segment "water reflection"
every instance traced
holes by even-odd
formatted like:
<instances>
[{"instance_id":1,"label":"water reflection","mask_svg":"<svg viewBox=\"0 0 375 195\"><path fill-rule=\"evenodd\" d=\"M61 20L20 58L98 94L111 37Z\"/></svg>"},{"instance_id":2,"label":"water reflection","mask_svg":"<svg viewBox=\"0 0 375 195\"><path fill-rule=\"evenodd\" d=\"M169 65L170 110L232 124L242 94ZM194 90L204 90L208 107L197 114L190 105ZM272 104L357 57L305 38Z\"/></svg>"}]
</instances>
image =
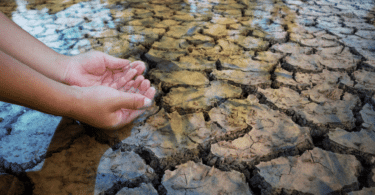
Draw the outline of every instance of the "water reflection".
<instances>
[{"instance_id":1,"label":"water reflection","mask_svg":"<svg viewBox=\"0 0 375 195\"><path fill-rule=\"evenodd\" d=\"M27 8L30 2L23 0L16 0L17 6L17 10L11 14L13 21L26 31L59 53L67 55L74 55L92 49L91 40L83 38L90 36L91 37L99 36L105 29L116 28L110 13L110 9L106 8L106 3L99 0L84 2L73 4L55 14L49 14L50 9L46 6L39 10L35 9L31 10Z\"/></svg>"},{"instance_id":2,"label":"water reflection","mask_svg":"<svg viewBox=\"0 0 375 195\"><path fill-rule=\"evenodd\" d=\"M210 6L208 1L206 0L188 0L188 2L190 5L190 12L193 13L198 13L202 14L207 13L210 11L211 6Z\"/></svg>"}]
</instances>

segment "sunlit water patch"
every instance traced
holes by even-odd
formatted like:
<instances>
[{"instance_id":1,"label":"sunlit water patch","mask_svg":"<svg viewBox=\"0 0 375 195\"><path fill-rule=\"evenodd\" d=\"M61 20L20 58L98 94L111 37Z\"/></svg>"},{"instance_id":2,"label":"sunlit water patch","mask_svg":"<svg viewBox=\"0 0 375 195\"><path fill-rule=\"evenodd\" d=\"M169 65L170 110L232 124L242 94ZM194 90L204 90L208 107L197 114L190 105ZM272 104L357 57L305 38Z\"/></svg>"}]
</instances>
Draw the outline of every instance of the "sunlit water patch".
<instances>
[{"instance_id":1,"label":"sunlit water patch","mask_svg":"<svg viewBox=\"0 0 375 195\"><path fill-rule=\"evenodd\" d=\"M13 21L19 25L19 26L45 44L59 53L67 55L75 55L91 48L91 44L89 40L84 38L90 36L96 36L106 29L116 28L112 20L109 9L105 7L107 3L101 3L100 0L96 0L88 2L81 2L73 5L53 15L48 13L48 8L44 8L40 10L29 10L26 8L27 2L23 0L16 0L18 6L16 11L12 15Z\"/></svg>"}]
</instances>

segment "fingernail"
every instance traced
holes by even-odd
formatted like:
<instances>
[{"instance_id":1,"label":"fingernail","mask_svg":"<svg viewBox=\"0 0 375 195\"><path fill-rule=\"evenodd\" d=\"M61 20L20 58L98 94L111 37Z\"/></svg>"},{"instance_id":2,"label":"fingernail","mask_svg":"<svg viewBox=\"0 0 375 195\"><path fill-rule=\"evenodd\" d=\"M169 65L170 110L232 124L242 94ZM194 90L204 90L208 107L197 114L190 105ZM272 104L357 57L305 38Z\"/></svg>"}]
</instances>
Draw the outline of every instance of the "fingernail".
<instances>
[{"instance_id":1,"label":"fingernail","mask_svg":"<svg viewBox=\"0 0 375 195\"><path fill-rule=\"evenodd\" d=\"M146 99L145 97L144 102L143 108L149 107L153 104L152 103L151 99L147 98Z\"/></svg>"}]
</instances>

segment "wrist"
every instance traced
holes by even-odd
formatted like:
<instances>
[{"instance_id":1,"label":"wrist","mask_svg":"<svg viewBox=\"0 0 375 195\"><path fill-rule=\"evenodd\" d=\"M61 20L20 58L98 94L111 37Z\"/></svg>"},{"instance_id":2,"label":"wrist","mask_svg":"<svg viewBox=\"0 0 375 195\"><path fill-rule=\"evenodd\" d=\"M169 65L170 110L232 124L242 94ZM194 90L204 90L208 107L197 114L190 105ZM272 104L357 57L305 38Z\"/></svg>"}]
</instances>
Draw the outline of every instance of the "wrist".
<instances>
[{"instance_id":1,"label":"wrist","mask_svg":"<svg viewBox=\"0 0 375 195\"><path fill-rule=\"evenodd\" d=\"M20 105L29 107L36 110L50 114L62 116L74 116L73 111L81 108L74 108L81 102L77 101L79 95L73 87L63 84L47 77L8 55L0 51L0 59L1 63L0 70L0 80L2 84L0 87L0 100Z\"/></svg>"},{"instance_id":2,"label":"wrist","mask_svg":"<svg viewBox=\"0 0 375 195\"><path fill-rule=\"evenodd\" d=\"M64 64L58 63L67 57L58 53L41 42L20 27L0 12L0 24L6 28L1 28L0 35L0 50L6 54L19 61L38 72L49 78L59 82L63 81L64 68Z\"/></svg>"},{"instance_id":3,"label":"wrist","mask_svg":"<svg viewBox=\"0 0 375 195\"><path fill-rule=\"evenodd\" d=\"M65 105L69 105L67 108L65 116L70 117L68 118L73 118L77 120L82 120L82 112L84 107L83 105L84 101L82 101L82 93L79 86L69 86L65 85L68 90L69 98L68 103Z\"/></svg>"},{"instance_id":4,"label":"wrist","mask_svg":"<svg viewBox=\"0 0 375 195\"><path fill-rule=\"evenodd\" d=\"M57 54L55 58L55 64L60 68L58 68L59 70L57 75L55 79L57 81L61 83L69 85L69 83L67 81L66 77L68 70L69 65L71 57L72 56L68 56L61 54Z\"/></svg>"}]
</instances>

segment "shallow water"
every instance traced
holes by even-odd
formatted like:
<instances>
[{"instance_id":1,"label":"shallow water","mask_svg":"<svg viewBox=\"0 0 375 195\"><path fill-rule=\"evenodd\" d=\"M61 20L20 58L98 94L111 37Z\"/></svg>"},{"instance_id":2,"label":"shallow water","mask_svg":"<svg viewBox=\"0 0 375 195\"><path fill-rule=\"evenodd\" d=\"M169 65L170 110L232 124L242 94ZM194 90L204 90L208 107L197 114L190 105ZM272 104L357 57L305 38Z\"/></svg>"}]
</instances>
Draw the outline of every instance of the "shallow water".
<instances>
[{"instance_id":1,"label":"shallow water","mask_svg":"<svg viewBox=\"0 0 375 195\"><path fill-rule=\"evenodd\" d=\"M374 148L375 138L375 13L374 2L369 0L357 2L332 0L307 1L289 0L246 1L238 0L179 1L175 0L159 1L154 0L128 1L105 0L87 1L70 0L60 1L39 0L31 1L0 1L0 10L26 31L60 54L74 55L92 50L98 50L120 58L145 61L147 68L144 75L157 90L154 106L130 125L116 132L106 132L77 123L72 120L45 114L26 108L5 103L0 104L0 154L6 161L0 161L0 181L6 185L0 186L0 194L18 194L20 189L32 190L34 194L97 194L104 192L111 194L176 194L180 193L213 194L225 193L244 194L259 194L271 190L270 194L280 194L277 189L317 194L363 190L375 190ZM301 181L301 185L292 185ZM259 168L259 173L252 172Z\"/></svg>"}]
</instances>

